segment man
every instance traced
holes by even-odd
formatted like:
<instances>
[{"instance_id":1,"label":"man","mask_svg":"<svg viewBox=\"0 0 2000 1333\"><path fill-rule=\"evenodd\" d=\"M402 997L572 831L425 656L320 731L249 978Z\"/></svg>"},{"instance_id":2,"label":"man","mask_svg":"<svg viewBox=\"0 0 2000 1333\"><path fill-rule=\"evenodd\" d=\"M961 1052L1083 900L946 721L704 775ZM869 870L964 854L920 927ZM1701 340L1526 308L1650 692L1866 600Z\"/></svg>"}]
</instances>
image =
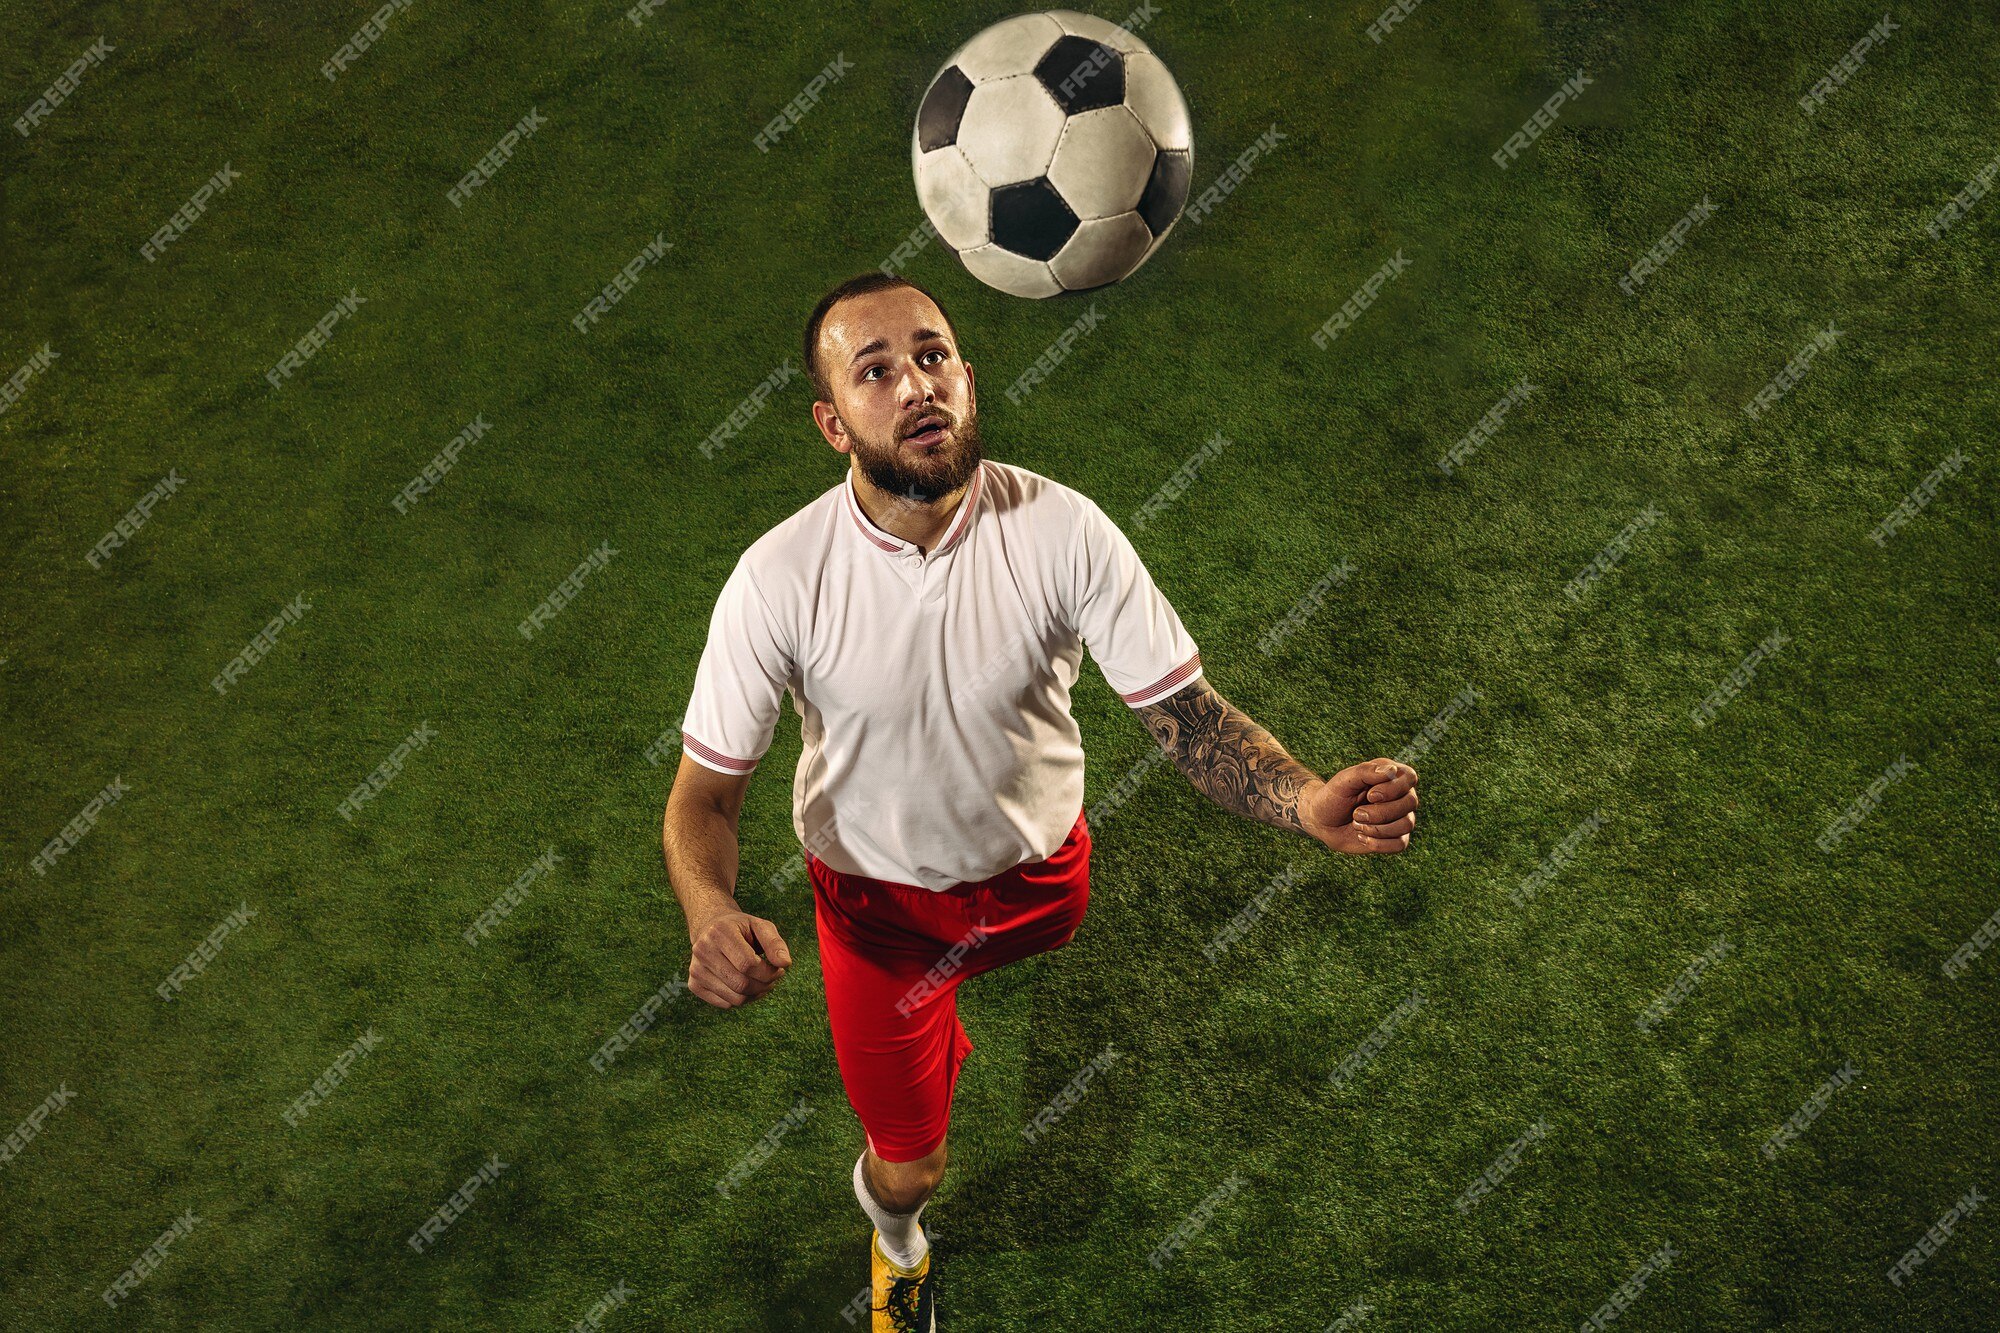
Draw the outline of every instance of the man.
<instances>
[{"instance_id":1,"label":"man","mask_svg":"<svg viewBox=\"0 0 2000 1333\"><path fill-rule=\"evenodd\" d=\"M804 334L815 421L829 446L850 459L843 481L750 545L721 589L683 723L683 755L664 817L665 862L691 931L690 989L714 1006L731 1009L767 994L793 963L776 926L737 907L737 823L749 776L771 742L782 694L789 690L803 725L792 822L806 850L832 1035L844 1085L869 1140L853 1172L856 1197L876 1228L871 1250L875 1330L934 1328L928 1247L918 1216L943 1175L952 1089L971 1044L956 1014L956 987L964 978L1067 943L1087 906L1089 834L1083 815L1084 755L1068 703L1085 648L1190 782L1226 809L1313 837L1339 853L1397 853L1408 845L1418 802L1415 772L1388 759L1356 764L1322 781L1205 681L1197 648L1124 536L1091 500L1042 476L982 458L972 371L938 302L909 281L871 273L837 286L813 310Z\"/></svg>"}]
</instances>

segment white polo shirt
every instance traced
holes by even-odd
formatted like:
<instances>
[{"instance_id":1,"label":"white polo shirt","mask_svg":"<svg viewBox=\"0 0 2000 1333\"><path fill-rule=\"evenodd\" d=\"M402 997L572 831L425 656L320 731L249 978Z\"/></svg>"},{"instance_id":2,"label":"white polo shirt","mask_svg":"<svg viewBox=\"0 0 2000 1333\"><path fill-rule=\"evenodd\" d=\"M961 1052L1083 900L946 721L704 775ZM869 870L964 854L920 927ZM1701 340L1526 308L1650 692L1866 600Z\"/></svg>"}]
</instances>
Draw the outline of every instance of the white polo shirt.
<instances>
[{"instance_id":1,"label":"white polo shirt","mask_svg":"<svg viewBox=\"0 0 2000 1333\"><path fill-rule=\"evenodd\" d=\"M804 846L837 871L940 890L1047 857L1062 844L1084 804L1084 753L1068 703L1086 644L1112 687L1134 708L1156 702L1201 675L1198 649L1125 536L1089 497L1037 474L988 459L975 474L947 531L927 555L868 520L847 478L748 547L720 592L683 723L683 750L697 762L724 773L749 774L771 743L782 695L788 691L802 722L803 747L794 784L794 828Z\"/></svg>"}]
</instances>

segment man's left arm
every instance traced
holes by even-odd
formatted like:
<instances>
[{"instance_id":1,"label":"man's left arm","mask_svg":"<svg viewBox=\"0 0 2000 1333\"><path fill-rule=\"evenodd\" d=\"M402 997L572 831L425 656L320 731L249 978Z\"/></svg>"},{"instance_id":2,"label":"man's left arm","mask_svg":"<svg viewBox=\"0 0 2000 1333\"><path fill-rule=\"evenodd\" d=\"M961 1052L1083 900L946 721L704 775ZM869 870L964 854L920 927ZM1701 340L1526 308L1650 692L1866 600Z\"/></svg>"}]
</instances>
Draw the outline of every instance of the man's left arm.
<instances>
[{"instance_id":1,"label":"man's left arm","mask_svg":"<svg viewBox=\"0 0 2000 1333\"><path fill-rule=\"evenodd\" d=\"M1221 807L1264 823L1304 833L1336 851L1353 854L1394 854L1406 848L1416 821L1418 775L1408 765L1382 758L1350 766L1324 780L1300 763L1262 727L1226 699L1202 676L1166 698L1135 709L1151 734L1191 783Z\"/></svg>"}]
</instances>

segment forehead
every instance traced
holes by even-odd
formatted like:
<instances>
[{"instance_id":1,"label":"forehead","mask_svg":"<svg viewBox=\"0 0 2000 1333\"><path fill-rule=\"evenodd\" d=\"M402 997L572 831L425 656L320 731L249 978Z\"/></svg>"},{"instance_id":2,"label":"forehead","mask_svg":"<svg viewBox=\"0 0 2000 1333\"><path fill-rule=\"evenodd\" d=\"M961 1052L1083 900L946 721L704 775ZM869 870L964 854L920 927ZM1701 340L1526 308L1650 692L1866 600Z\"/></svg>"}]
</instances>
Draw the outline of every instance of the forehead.
<instances>
[{"instance_id":1,"label":"forehead","mask_svg":"<svg viewBox=\"0 0 2000 1333\"><path fill-rule=\"evenodd\" d=\"M892 349L913 346L920 331L935 330L951 338L952 332L941 311L929 297L909 287L894 287L843 299L829 310L820 329L820 347L824 366L829 373L847 365L858 349L880 338Z\"/></svg>"}]
</instances>

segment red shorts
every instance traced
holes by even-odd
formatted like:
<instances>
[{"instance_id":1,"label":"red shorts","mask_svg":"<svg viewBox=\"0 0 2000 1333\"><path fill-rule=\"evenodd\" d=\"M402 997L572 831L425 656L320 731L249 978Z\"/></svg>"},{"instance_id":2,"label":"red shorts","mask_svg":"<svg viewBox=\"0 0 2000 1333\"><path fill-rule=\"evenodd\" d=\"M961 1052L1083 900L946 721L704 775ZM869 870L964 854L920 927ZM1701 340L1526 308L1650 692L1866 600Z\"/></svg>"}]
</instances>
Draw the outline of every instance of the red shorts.
<instances>
[{"instance_id":1,"label":"red shorts","mask_svg":"<svg viewBox=\"0 0 2000 1333\"><path fill-rule=\"evenodd\" d=\"M932 1153L945 1139L957 1073L973 1046L957 1016L956 989L965 978L1067 944L1083 918L1088 902L1089 833L1082 811L1064 843L1048 859L1019 865L990 879L941 891L840 873L807 853L832 1036L846 1092L879 1159L892 1162L915 1161Z\"/></svg>"}]
</instances>

